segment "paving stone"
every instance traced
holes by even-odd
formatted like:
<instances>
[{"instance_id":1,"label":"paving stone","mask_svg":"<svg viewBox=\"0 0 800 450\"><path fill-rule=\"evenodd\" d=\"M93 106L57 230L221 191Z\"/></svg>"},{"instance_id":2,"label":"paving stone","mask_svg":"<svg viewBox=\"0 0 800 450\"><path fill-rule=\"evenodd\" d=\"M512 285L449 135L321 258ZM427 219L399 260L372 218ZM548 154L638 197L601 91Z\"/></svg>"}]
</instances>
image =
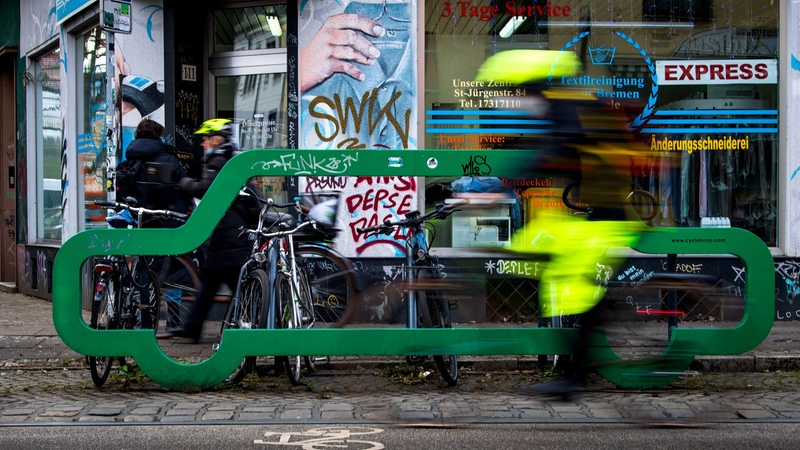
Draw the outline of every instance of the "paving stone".
<instances>
[{"instance_id":1,"label":"paving stone","mask_svg":"<svg viewBox=\"0 0 800 450\"><path fill-rule=\"evenodd\" d=\"M234 415L234 411L210 411L203 414L202 420L207 421L222 421L231 420Z\"/></svg>"},{"instance_id":2,"label":"paving stone","mask_svg":"<svg viewBox=\"0 0 800 450\"><path fill-rule=\"evenodd\" d=\"M281 420L296 420L309 419L313 417L311 409L302 409L304 410L296 409L291 409L282 412L279 416Z\"/></svg>"},{"instance_id":3,"label":"paving stone","mask_svg":"<svg viewBox=\"0 0 800 450\"><path fill-rule=\"evenodd\" d=\"M123 418L124 423L125 422L137 423L142 422L155 422L156 420L155 416L145 415L128 415Z\"/></svg>"},{"instance_id":4,"label":"paving stone","mask_svg":"<svg viewBox=\"0 0 800 450\"><path fill-rule=\"evenodd\" d=\"M86 412L86 415L93 416L117 416L123 413L121 408L92 408Z\"/></svg>"},{"instance_id":5,"label":"paving stone","mask_svg":"<svg viewBox=\"0 0 800 450\"><path fill-rule=\"evenodd\" d=\"M128 415L137 415L150 416L154 416L160 413L161 408L157 407L137 407L128 412Z\"/></svg>"},{"instance_id":6,"label":"paving stone","mask_svg":"<svg viewBox=\"0 0 800 450\"><path fill-rule=\"evenodd\" d=\"M320 415L321 418L327 420L351 420L355 418L355 416L353 412L344 411L340 410L335 410L331 411L321 410Z\"/></svg>"},{"instance_id":7,"label":"paving stone","mask_svg":"<svg viewBox=\"0 0 800 450\"><path fill-rule=\"evenodd\" d=\"M198 414L198 410L194 409L176 409L174 408L166 411L165 416L189 416L193 417Z\"/></svg>"},{"instance_id":8,"label":"paving stone","mask_svg":"<svg viewBox=\"0 0 800 450\"><path fill-rule=\"evenodd\" d=\"M261 413L247 412L243 412L238 414L238 419L236 420L243 421L254 421L256 422L271 421L276 419L276 414L272 413Z\"/></svg>"},{"instance_id":9,"label":"paving stone","mask_svg":"<svg viewBox=\"0 0 800 450\"><path fill-rule=\"evenodd\" d=\"M30 415L37 410L34 408L9 408L2 411L0 415L5 416L25 416Z\"/></svg>"}]
</instances>

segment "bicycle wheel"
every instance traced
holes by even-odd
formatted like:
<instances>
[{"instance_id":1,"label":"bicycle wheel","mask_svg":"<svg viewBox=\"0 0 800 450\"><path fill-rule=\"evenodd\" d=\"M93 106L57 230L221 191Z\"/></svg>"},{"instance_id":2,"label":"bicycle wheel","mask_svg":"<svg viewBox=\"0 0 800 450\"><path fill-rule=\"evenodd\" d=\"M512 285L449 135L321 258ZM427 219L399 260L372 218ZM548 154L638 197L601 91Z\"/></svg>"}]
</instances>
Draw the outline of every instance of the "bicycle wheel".
<instances>
[{"instance_id":1,"label":"bicycle wheel","mask_svg":"<svg viewBox=\"0 0 800 450\"><path fill-rule=\"evenodd\" d=\"M136 258L131 269L131 276L132 288L129 292L129 304L132 309L134 321L133 326L136 328L155 330L158 324L161 297L156 274L145 264L144 258Z\"/></svg>"},{"instance_id":2,"label":"bicycle wheel","mask_svg":"<svg viewBox=\"0 0 800 450\"><path fill-rule=\"evenodd\" d=\"M241 285L241 291L237 308L237 302L233 300L229 303L222 325L222 334L228 328L246 329L266 328L269 295L268 286L268 279L266 273L260 269L254 269L247 273ZM231 383L239 383L246 375L254 370L256 366L256 356L246 356L238 367L226 380Z\"/></svg>"},{"instance_id":3,"label":"bicycle wheel","mask_svg":"<svg viewBox=\"0 0 800 450\"><path fill-rule=\"evenodd\" d=\"M293 291L289 277L284 273L278 272L276 276L275 285L277 314L280 318L281 328L295 329L300 327L299 318L299 312L294 301ZM289 381L294 385L299 385L301 376L302 364L302 355L286 355L281 358L284 364Z\"/></svg>"},{"instance_id":4,"label":"bicycle wheel","mask_svg":"<svg viewBox=\"0 0 800 450\"><path fill-rule=\"evenodd\" d=\"M427 328L452 328L450 317L449 306L445 295L442 291L425 290L417 292L417 299L418 309L421 319L422 325ZM456 355L432 355L438 371L447 384L451 387L457 385L458 375L458 363ZM425 280L436 278L433 272L428 270L421 270L418 275L418 279Z\"/></svg>"},{"instance_id":5,"label":"bicycle wheel","mask_svg":"<svg viewBox=\"0 0 800 450\"><path fill-rule=\"evenodd\" d=\"M91 328L99 330L106 330L116 328L114 318L115 296L115 284L109 273L95 272L94 276L95 280L94 284L95 288L92 303L90 323ZM88 360L92 380L96 387L102 387L107 380L111 371L114 357L104 356L105 357L89 356Z\"/></svg>"},{"instance_id":6,"label":"bicycle wheel","mask_svg":"<svg viewBox=\"0 0 800 450\"><path fill-rule=\"evenodd\" d=\"M628 194L627 198L643 222L648 222L654 218L658 213L658 201L654 195L648 191L639 189L635 189Z\"/></svg>"},{"instance_id":7,"label":"bicycle wheel","mask_svg":"<svg viewBox=\"0 0 800 450\"><path fill-rule=\"evenodd\" d=\"M296 251L297 266L307 277L313 304L315 327L341 327L350 322L358 308L359 303L356 291L355 271L350 260L342 256L337 252L329 248L311 244L306 244L298 247Z\"/></svg>"},{"instance_id":8,"label":"bicycle wheel","mask_svg":"<svg viewBox=\"0 0 800 450\"><path fill-rule=\"evenodd\" d=\"M162 302L160 310L157 332L163 332L170 328L182 328L185 324L195 300L199 294L201 283L197 263L186 255L155 258L149 264L158 277Z\"/></svg>"},{"instance_id":9,"label":"bicycle wheel","mask_svg":"<svg viewBox=\"0 0 800 450\"><path fill-rule=\"evenodd\" d=\"M300 294L298 299L298 303L300 314L300 323L303 328L312 328L315 324L315 316L312 295L306 271L302 270L298 270L297 278L300 290ZM303 358L307 371L313 373L316 369L317 363L327 361L328 358L324 356L304 356Z\"/></svg>"}]
</instances>

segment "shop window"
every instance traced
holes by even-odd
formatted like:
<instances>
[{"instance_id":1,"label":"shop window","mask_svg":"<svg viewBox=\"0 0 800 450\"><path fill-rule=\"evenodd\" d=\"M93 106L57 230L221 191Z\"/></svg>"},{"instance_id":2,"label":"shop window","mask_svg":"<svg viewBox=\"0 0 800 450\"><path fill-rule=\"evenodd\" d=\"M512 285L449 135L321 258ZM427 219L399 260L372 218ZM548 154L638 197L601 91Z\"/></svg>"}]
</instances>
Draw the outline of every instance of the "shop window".
<instances>
[{"instance_id":1,"label":"shop window","mask_svg":"<svg viewBox=\"0 0 800 450\"><path fill-rule=\"evenodd\" d=\"M234 118L237 131L238 143L243 150L258 148L287 148L286 102L287 94L286 74L252 74L250 75L216 77L215 89L217 117Z\"/></svg>"},{"instance_id":2,"label":"shop window","mask_svg":"<svg viewBox=\"0 0 800 450\"><path fill-rule=\"evenodd\" d=\"M598 8L589 0L545 2L532 1L473 2L474 9L459 9L456 2L425 2L425 100L425 148L488 150L510 148L545 149L562 144L549 138L553 133L548 120L564 122L565 114L534 107L527 90L474 84L475 76L485 58L508 49L566 50L574 52L581 62L581 74L550 81L578 92L591 94L616 113L643 155L660 155L643 161L631 171L631 188L645 188L658 198L658 213L650 225L699 227L714 217L757 234L769 246L777 246L778 148L778 68L781 63L778 51L779 2L690 0L650 1ZM533 180L487 180L515 190L521 202L519 216L523 223L540 208L560 202L559 180L531 172ZM426 209L452 194L452 179L426 179ZM547 34L519 27L506 37L502 30L514 17L547 29ZM504 209L475 219L484 221L507 215ZM481 16L482 7L499 6L497 15ZM456 246L459 233L454 224L451 245ZM513 231L515 210L511 207L508 214ZM506 11L511 4L517 7L511 15ZM574 131L587 131L576 124Z\"/></svg>"},{"instance_id":3,"label":"shop window","mask_svg":"<svg viewBox=\"0 0 800 450\"><path fill-rule=\"evenodd\" d=\"M108 106L106 95L107 82L106 73L106 33L100 28L95 28L79 37L81 51L78 55L78 65L81 75L78 79L77 88L77 158L82 193L84 202L85 224L87 228L106 226L104 209L94 207L93 201L106 198L107 164L106 115Z\"/></svg>"},{"instance_id":4,"label":"shop window","mask_svg":"<svg viewBox=\"0 0 800 450\"><path fill-rule=\"evenodd\" d=\"M32 160L36 161L36 196L37 240L62 240L62 157L63 125L61 115L60 76L60 50L56 49L38 58L35 63L36 140L36 155Z\"/></svg>"},{"instance_id":5,"label":"shop window","mask_svg":"<svg viewBox=\"0 0 800 450\"><path fill-rule=\"evenodd\" d=\"M684 22L711 22L714 18L714 4L713 0L643 0L642 5L642 19L646 21L665 22L675 21Z\"/></svg>"}]
</instances>

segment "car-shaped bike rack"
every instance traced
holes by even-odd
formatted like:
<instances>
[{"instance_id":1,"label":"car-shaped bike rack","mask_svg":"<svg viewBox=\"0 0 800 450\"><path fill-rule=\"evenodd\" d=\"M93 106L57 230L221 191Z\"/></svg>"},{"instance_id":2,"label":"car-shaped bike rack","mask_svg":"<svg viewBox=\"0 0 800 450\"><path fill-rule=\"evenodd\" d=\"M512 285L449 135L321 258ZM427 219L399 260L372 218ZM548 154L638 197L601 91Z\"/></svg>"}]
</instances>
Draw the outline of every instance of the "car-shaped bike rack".
<instances>
[{"instance_id":1,"label":"car-shaped bike rack","mask_svg":"<svg viewBox=\"0 0 800 450\"><path fill-rule=\"evenodd\" d=\"M570 354L568 340L577 330L562 328L466 328L440 329L354 328L328 329L229 329L224 332L219 348L211 357L199 363L184 363L172 359L161 350L152 330L97 330L90 328L82 318L81 291L81 267L89 257L104 255L151 255L180 254L193 250L205 242L247 179L254 176L447 176L481 175L510 177L524 176L519 170L535 157L536 151L506 150L477 151L467 150L249 150L234 157L226 165L186 224L177 229L107 229L82 231L67 240L57 254L54 265L53 319L56 330L66 345L81 354L99 356L130 355L148 378L165 387L179 390L202 389L220 384L235 370L245 356L304 355L417 355L448 354L471 355ZM650 228L643 232L634 250L647 254L730 255L737 256L745 267L744 316L734 328L674 328L667 346L657 360L621 360L608 345L603 335L597 335L591 350L591 360L605 362L597 365L598 374L621 387L648 387L667 383L675 377L659 376L668 373L678 374L688 367L695 355L727 355L747 352L760 344L770 331L774 314L774 264L770 251L759 238L746 230L734 228Z\"/></svg>"}]
</instances>

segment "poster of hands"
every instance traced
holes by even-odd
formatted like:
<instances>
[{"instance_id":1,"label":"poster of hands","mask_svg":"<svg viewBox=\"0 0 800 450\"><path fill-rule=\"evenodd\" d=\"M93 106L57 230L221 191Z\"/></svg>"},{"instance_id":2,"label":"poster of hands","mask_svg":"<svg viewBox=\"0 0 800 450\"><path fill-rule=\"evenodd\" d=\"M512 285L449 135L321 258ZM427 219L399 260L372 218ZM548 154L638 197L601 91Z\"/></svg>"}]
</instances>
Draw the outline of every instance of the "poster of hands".
<instances>
[{"instance_id":1,"label":"poster of hands","mask_svg":"<svg viewBox=\"0 0 800 450\"><path fill-rule=\"evenodd\" d=\"M414 131L416 120L417 73L415 62L416 32L416 1L369 0L357 1L306 0L299 2L299 88L301 97L300 114L300 147L322 149L414 149L417 145Z\"/></svg>"}]
</instances>

